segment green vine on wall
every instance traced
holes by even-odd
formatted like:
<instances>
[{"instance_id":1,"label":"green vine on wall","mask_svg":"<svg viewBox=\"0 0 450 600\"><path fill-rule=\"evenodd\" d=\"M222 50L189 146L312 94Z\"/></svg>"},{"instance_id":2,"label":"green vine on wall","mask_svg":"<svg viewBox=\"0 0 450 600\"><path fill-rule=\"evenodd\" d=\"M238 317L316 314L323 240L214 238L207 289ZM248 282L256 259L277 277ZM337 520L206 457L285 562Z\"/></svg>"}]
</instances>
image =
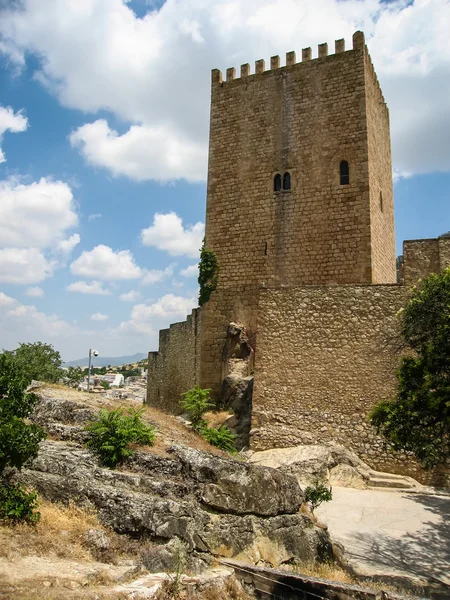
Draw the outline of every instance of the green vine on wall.
<instances>
[{"instance_id":1,"label":"green vine on wall","mask_svg":"<svg viewBox=\"0 0 450 600\"><path fill-rule=\"evenodd\" d=\"M217 288L219 266L216 255L214 251L205 249L205 239L203 239L200 258L199 269L199 274L198 281L200 288L198 301L200 306L204 304L209 300L212 293Z\"/></svg>"}]
</instances>

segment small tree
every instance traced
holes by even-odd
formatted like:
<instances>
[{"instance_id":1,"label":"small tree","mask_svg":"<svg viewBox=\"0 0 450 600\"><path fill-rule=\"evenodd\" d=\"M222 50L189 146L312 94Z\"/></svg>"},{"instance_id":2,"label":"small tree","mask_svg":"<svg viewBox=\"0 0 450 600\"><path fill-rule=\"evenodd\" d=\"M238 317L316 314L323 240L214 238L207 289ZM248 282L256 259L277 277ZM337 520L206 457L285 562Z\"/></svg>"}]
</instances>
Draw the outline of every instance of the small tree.
<instances>
[{"instance_id":1,"label":"small tree","mask_svg":"<svg viewBox=\"0 0 450 600\"><path fill-rule=\"evenodd\" d=\"M67 384L71 387L76 387L80 384L84 377L83 370L81 367L75 367L69 366L66 372Z\"/></svg>"},{"instance_id":2,"label":"small tree","mask_svg":"<svg viewBox=\"0 0 450 600\"><path fill-rule=\"evenodd\" d=\"M305 501L309 504L312 514L314 514L314 510L320 506L323 502L327 502L332 500L332 487L328 488L321 482L317 481L313 486L306 487L305 492Z\"/></svg>"},{"instance_id":3,"label":"small tree","mask_svg":"<svg viewBox=\"0 0 450 600\"><path fill-rule=\"evenodd\" d=\"M33 343L22 343L16 350L12 351L16 363L20 369L23 375L28 381L35 380L51 382L56 382L65 375L61 368L62 360L59 352L54 349L52 345L39 342Z\"/></svg>"},{"instance_id":4,"label":"small tree","mask_svg":"<svg viewBox=\"0 0 450 600\"><path fill-rule=\"evenodd\" d=\"M450 457L450 267L439 274L433 274L421 281L413 291L407 306L399 314L401 322L401 331L405 346L410 352L402 361L397 374L398 387L395 399L381 401L370 414L370 421L386 439L393 449L412 451L425 468L430 468L443 463Z\"/></svg>"},{"instance_id":5,"label":"small tree","mask_svg":"<svg viewBox=\"0 0 450 600\"><path fill-rule=\"evenodd\" d=\"M14 469L20 470L26 461L36 457L40 441L45 438L45 433L42 428L34 424L25 423L24 420L31 412L38 399L35 394L25 392L28 382L28 377L24 375L21 363L17 360L13 353L3 352L0 356L0 521L12 523L23 521L33 523L39 520L40 514L34 511L37 505L37 499L35 492L27 493L23 486L12 482L11 477Z\"/></svg>"},{"instance_id":6,"label":"small tree","mask_svg":"<svg viewBox=\"0 0 450 600\"><path fill-rule=\"evenodd\" d=\"M183 394L180 403L184 411L187 412L190 418L193 429L198 431L207 425L206 421L202 418L205 412L214 407L210 397L211 389L207 388L203 389L197 384L195 387Z\"/></svg>"},{"instance_id":7,"label":"small tree","mask_svg":"<svg viewBox=\"0 0 450 600\"><path fill-rule=\"evenodd\" d=\"M154 427L145 424L142 420L142 410L118 408L114 410L101 410L96 420L87 425L85 429L89 432L90 436L86 446L99 456L102 463L112 468L134 454L130 444L151 445L157 433Z\"/></svg>"}]
</instances>

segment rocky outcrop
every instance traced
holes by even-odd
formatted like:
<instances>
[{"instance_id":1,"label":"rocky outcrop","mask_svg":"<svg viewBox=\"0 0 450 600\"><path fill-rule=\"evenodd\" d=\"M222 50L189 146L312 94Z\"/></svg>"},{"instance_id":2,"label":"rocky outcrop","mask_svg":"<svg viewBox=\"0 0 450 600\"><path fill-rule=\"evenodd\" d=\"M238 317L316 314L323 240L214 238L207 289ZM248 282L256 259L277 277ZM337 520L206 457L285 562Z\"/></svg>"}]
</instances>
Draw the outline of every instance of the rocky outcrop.
<instances>
[{"instance_id":1,"label":"rocky outcrop","mask_svg":"<svg viewBox=\"0 0 450 600\"><path fill-rule=\"evenodd\" d=\"M72 501L96 510L102 523L113 528L116 532L151 539L163 545L178 537L196 561L210 562L212 556L237 557L274 564L303 560L308 562L331 557L332 551L327 533L313 523L309 517L298 512L304 496L295 478L271 468L249 464L179 445L171 446L168 456L139 451L119 469L113 470L102 467L94 456L80 444L83 418L92 418L91 409L65 402L60 403L54 399L42 401L34 417L48 429L71 441L48 440L42 443L38 457L19 475L25 483L33 486L48 499L65 503ZM54 423L54 419L69 419L70 423Z\"/></svg>"},{"instance_id":2,"label":"rocky outcrop","mask_svg":"<svg viewBox=\"0 0 450 600\"><path fill-rule=\"evenodd\" d=\"M366 488L370 478L371 469L353 453L344 447L336 444L327 445L306 445L256 452L248 459L251 464L275 468L284 473L294 476L301 485L310 485L319 480L334 485L345 487Z\"/></svg>"},{"instance_id":3,"label":"rocky outcrop","mask_svg":"<svg viewBox=\"0 0 450 600\"><path fill-rule=\"evenodd\" d=\"M332 486L361 489L372 488L393 488L422 490L423 486L410 477L379 472L372 469L355 454L343 446L332 443L324 445L304 445L252 453L248 460L252 464L274 468L286 474L293 475L301 486L311 485L318 481L324 482Z\"/></svg>"}]
</instances>

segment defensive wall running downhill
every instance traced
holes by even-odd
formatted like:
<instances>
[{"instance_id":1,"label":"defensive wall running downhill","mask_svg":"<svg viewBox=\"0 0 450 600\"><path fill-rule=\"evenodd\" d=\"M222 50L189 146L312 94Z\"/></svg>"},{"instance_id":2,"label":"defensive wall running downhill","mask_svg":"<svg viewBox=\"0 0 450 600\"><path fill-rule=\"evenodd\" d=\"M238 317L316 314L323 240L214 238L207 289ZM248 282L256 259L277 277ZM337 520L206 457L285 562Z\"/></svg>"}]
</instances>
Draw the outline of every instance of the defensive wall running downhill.
<instances>
[{"instance_id":1,"label":"defensive wall running downhill","mask_svg":"<svg viewBox=\"0 0 450 600\"><path fill-rule=\"evenodd\" d=\"M201 319L201 308L193 310L185 321L173 324L169 328L159 331L159 351L148 353L148 372L147 395L146 403L171 413L180 414L180 404L181 394L196 385L199 380L200 357L199 346L200 341L199 334Z\"/></svg>"}]
</instances>

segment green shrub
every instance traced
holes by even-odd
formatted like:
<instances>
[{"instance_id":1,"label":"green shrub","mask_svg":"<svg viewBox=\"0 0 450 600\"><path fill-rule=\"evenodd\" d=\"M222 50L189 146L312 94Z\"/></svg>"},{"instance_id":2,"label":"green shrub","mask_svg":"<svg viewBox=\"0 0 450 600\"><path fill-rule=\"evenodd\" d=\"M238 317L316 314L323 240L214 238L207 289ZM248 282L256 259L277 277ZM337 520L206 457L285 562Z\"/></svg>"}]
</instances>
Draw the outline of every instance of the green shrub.
<instances>
[{"instance_id":1,"label":"green shrub","mask_svg":"<svg viewBox=\"0 0 450 600\"><path fill-rule=\"evenodd\" d=\"M216 289L218 280L218 271L219 271L217 258L215 252L211 250L207 250L205 247L205 238L203 240L200 257L199 268L199 275L198 279L199 287L199 296L198 301L200 306L206 303L209 299L212 293Z\"/></svg>"},{"instance_id":2,"label":"green shrub","mask_svg":"<svg viewBox=\"0 0 450 600\"><path fill-rule=\"evenodd\" d=\"M100 459L103 464L109 467L114 467L133 454L130 444L149 445L153 443L156 433L155 428L145 424L142 420L142 410L118 408L110 411L104 409L100 411L97 419L89 424L84 428L91 434L86 444Z\"/></svg>"},{"instance_id":3,"label":"green shrub","mask_svg":"<svg viewBox=\"0 0 450 600\"><path fill-rule=\"evenodd\" d=\"M211 401L210 394L212 390L207 388L203 389L197 384L195 387L183 394L180 403L184 411L187 412L190 418L193 429L197 431L207 426L206 421L202 418L204 413L215 406Z\"/></svg>"},{"instance_id":4,"label":"green shrub","mask_svg":"<svg viewBox=\"0 0 450 600\"><path fill-rule=\"evenodd\" d=\"M232 454L236 454L236 450L234 447L234 442L236 435L231 432L226 426L223 425L219 428L210 428L206 427L202 428L199 432L202 437L212 445L219 448Z\"/></svg>"},{"instance_id":5,"label":"green shrub","mask_svg":"<svg viewBox=\"0 0 450 600\"><path fill-rule=\"evenodd\" d=\"M320 482L316 482L313 486L308 486L305 490L305 500L309 505L313 514L314 510L324 502L332 501L332 488L327 488L324 484Z\"/></svg>"},{"instance_id":6,"label":"green shrub","mask_svg":"<svg viewBox=\"0 0 450 600\"><path fill-rule=\"evenodd\" d=\"M0 523L5 524L15 524L23 522L34 524L40 520L40 513L35 511L38 505L36 492L27 492L21 484L13 483L2 480L0 483Z\"/></svg>"},{"instance_id":7,"label":"green shrub","mask_svg":"<svg viewBox=\"0 0 450 600\"><path fill-rule=\"evenodd\" d=\"M29 416L38 399L35 394L24 392L29 381L29 376L24 374L21 361L11 352L2 352L0 356L0 521L13 524L22 521L31 523L39 521L40 513L33 512L37 505L36 494L32 492L28 494L21 485L11 482L11 477L14 473L13 469L20 471L25 462L36 457L40 441L46 437L44 430L35 424L28 424L23 420Z\"/></svg>"}]
</instances>

